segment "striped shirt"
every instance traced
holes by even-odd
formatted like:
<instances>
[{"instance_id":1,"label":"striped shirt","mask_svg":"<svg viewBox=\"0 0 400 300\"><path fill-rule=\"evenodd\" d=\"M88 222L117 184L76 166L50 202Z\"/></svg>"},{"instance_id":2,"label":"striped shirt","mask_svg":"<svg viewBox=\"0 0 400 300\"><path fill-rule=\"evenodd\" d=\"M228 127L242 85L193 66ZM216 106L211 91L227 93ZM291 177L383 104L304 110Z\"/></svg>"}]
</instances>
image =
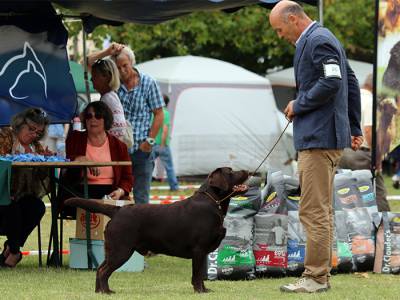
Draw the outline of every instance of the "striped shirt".
<instances>
[{"instance_id":1,"label":"striped shirt","mask_svg":"<svg viewBox=\"0 0 400 300\"><path fill-rule=\"evenodd\" d=\"M123 83L118 90L118 95L121 101L121 103L124 109L126 119L131 123L133 128L134 144L130 151L131 152L138 150L140 143L144 141L148 136L151 125L152 111L165 105L159 88L155 80L151 77L142 73L135 69L135 70L139 75L139 84L129 91L127 89Z\"/></svg>"}]
</instances>

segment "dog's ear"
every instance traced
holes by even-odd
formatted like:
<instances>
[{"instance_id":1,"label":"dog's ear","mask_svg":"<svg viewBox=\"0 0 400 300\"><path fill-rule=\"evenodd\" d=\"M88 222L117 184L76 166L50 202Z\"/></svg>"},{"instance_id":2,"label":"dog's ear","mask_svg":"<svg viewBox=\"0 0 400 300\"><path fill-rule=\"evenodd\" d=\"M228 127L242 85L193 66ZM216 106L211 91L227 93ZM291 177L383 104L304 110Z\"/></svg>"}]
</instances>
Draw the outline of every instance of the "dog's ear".
<instances>
[{"instance_id":1,"label":"dog's ear","mask_svg":"<svg viewBox=\"0 0 400 300\"><path fill-rule=\"evenodd\" d=\"M229 184L224 173L224 170L221 168L219 168L215 170L208 176L209 185L212 187L215 187L223 191L228 191L229 189Z\"/></svg>"}]
</instances>

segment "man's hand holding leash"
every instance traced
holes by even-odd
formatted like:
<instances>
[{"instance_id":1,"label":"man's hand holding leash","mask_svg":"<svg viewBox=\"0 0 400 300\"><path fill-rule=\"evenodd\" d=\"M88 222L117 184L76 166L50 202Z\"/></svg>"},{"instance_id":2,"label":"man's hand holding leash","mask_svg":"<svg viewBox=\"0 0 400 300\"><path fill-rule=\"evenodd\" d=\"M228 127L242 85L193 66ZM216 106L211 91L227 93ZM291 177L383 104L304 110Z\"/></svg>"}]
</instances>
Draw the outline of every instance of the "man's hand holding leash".
<instances>
[{"instance_id":1,"label":"man's hand holding leash","mask_svg":"<svg viewBox=\"0 0 400 300\"><path fill-rule=\"evenodd\" d=\"M292 121L295 115L294 113L293 106L295 100L293 100L289 102L284 111L285 116L288 121Z\"/></svg>"}]
</instances>

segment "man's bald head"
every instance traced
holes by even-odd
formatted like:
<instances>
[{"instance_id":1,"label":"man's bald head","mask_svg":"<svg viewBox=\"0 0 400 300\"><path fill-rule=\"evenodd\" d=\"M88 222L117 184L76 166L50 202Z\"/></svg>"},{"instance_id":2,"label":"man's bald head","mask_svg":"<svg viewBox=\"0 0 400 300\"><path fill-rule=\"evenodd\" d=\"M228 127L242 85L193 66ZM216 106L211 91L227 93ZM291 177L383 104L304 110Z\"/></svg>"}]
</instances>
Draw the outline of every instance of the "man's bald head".
<instances>
[{"instance_id":1,"label":"man's bald head","mask_svg":"<svg viewBox=\"0 0 400 300\"><path fill-rule=\"evenodd\" d=\"M288 17L290 14L295 15L299 17L304 17L306 16L302 7L297 3L293 1L290 1L285 0L278 2L271 11L270 16L270 17L276 15L276 17L280 18L286 22L288 21Z\"/></svg>"},{"instance_id":2,"label":"man's bald head","mask_svg":"<svg viewBox=\"0 0 400 300\"><path fill-rule=\"evenodd\" d=\"M288 1L284 0L277 3L271 11L269 18L270 23L274 30L277 32L278 36L287 40L294 45L297 39L308 25L312 22L310 18L306 15L302 7L297 3L293 1Z\"/></svg>"}]
</instances>

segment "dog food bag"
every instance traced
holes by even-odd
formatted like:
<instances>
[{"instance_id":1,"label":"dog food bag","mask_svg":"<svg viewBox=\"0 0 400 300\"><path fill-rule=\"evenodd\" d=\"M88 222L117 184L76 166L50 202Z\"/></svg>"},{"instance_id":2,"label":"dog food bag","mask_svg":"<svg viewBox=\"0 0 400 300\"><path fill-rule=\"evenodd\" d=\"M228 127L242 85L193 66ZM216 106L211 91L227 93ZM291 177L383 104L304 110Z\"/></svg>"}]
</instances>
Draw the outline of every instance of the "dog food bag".
<instances>
[{"instance_id":1,"label":"dog food bag","mask_svg":"<svg viewBox=\"0 0 400 300\"><path fill-rule=\"evenodd\" d=\"M382 212L382 217L380 225L377 232L376 239L376 252L374 266L374 273L395 274L400 274L400 213Z\"/></svg>"},{"instance_id":2,"label":"dog food bag","mask_svg":"<svg viewBox=\"0 0 400 300\"><path fill-rule=\"evenodd\" d=\"M304 270L305 247L306 241L306 237L303 226L300 221L298 211L288 210L288 242L287 240L288 248L287 246L288 259L287 274L297 276L301 274ZM288 202L294 202L299 200L292 200ZM293 208L294 203L290 204Z\"/></svg>"},{"instance_id":3,"label":"dog food bag","mask_svg":"<svg viewBox=\"0 0 400 300\"><path fill-rule=\"evenodd\" d=\"M367 208L355 208L353 209L349 209L344 211L345 214L346 224L349 234L349 238L351 246L351 250L353 255L353 260L357 271L367 271L372 270L374 261L375 249L375 241L373 224L368 212Z\"/></svg>"},{"instance_id":4,"label":"dog food bag","mask_svg":"<svg viewBox=\"0 0 400 300\"><path fill-rule=\"evenodd\" d=\"M356 268L361 271L366 270L372 270L374 264L375 252L375 237L374 216L376 216L378 212L375 193L374 188L372 182L372 174L370 170L356 170L352 172L352 177L356 179L356 184L359 194L361 200L357 203L361 202L362 208L359 208L361 214L366 221L368 220L367 228L369 227L370 231L368 233L366 230L366 235L363 242L357 243L358 241L353 238L352 242L352 246L353 252L359 250L364 250L365 260L362 264L358 263ZM360 257L357 257L358 261L360 261Z\"/></svg>"},{"instance_id":5,"label":"dog food bag","mask_svg":"<svg viewBox=\"0 0 400 300\"><path fill-rule=\"evenodd\" d=\"M243 244L252 244L253 242L254 221L253 214L253 210L243 209L240 211L235 213L230 213L225 217L223 225L226 229L226 234L225 238L229 237L239 239L237 240L243 241Z\"/></svg>"},{"instance_id":6,"label":"dog food bag","mask_svg":"<svg viewBox=\"0 0 400 300\"><path fill-rule=\"evenodd\" d=\"M287 234L288 226L287 224L288 220L287 215L272 214L260 212L255 217L255 235L253 247L253 250L256 262L256 274L260 276L265 275L284 275L287 265Z\"/></svg>"},{"instance_id":7,"label":"dog food bag","mask_svg":"<svg viewBox=\"0 0 400 300\"><path fill-rule=\"evenodd\" d=\"M261 192L262 202L261 207L259 211L265 213L287 214L287 205L285 201L285 195L284 191L285 187L285 180L283 174L279 171L268 175L267 182L266 186L264 188Z\"/></svg>"},{"instance_id":8,"label":"dog food bag","mask_svg":"<svg viewBox=\"0 0 400 300\"><path fill-rule=\"evenodd\" d=\"M256 274L259 276L267 275L278 276L284 275L287 267L287 224L288 220L287 215L287 207L284 195L284 177L281 171L268 174L267 183L262 193L263 201L261 208L255 217L255 238L253 246L253 250L256 261Z\"/></svg>"},{"instance_id":9,"label":"dog food bag","mask_svg":"<svg viewBox=\"0 0 400 300\"><path fill-rule=\"evenodd\" d=\"M252 246L248 244L241 244L237 239L230 237L223 240L218 250L217 262L218 270L218 279L227 280L232 280L255 279L255 260L252 249Z\"/></svg>"},{"instance_id":10,"label":"dog food bag","mask_svg":"<svg viewBox=\"0 0 400 300\"><path fill-rule=\"evenodd\" d=\"M353 262L351 248L349 241L349 235L346 224L346 218L345 213L341 210L336 210L334 215L335 227L334 237L335 236L334 242L334 246L336 258L336 264L332 261L333 272L348 273L353 269Z\"/></svg>"},{"instance_id":11,"label":"dog food bag","mask_svg":"<svg viewBox=\"0 0 400 300\"><path fill-rule=\"evenodd\" d=\"M334 246L336 246L337 266L333 268L333 272L347 273L352 271L355 268L353 264L353 256L351 251L351 247L348 230L346 222L346 216L343 207L355 207L355 203L357 202L357 191L350 188L355 181L351 177L351 171L335 175L334 184L334 213L335 231L334 233L335 237Z\"/></svg>"},{"instance_id":12,"label":"dog food bag","mask_svg":"<svg viewBox=\"0 0 400 300\"><path fill-rule=\"evenodd\" d=\"M284 175L280 172L275 172L267 175L267 190L262 191L264 202L259 213L274 213L276 220L280 220L280 223L277 222L273 225L278 228L279 223L287 236L283 241L286 245L286 251L283 250L284 244L280 245L282 250L278 249L277 254L282 255L286 255L287 259L286 264L286 273L295 275L300 274L304 269L305 242L306 240L304 231L299 219L298 212L300 196L299 182L297 178ZM284 264L281 260L281 264L278 271L283 271L282 265ZM275 271L278 269L268 269L267 270ZM257 216L256 218L256 229L257 227ZM255 251L259 250L255 247Z\"/></svg>"},{"instance_id":13,"label":"dog food bag","mask_svg":"<svg viewBox=\"0 0 400 300\"><path fill-rule=\"evenodd\" d=\"M222 279L236 280L243 279L255 279L255 261L252 248L253 238L253 228L254 226L253 211L251 210L242 209L240 214L229 214L225 217L224 226L227 230L226 235L217 249L208 255L207 266L207 279L211 280Z\"/></svg>"},{"instance_id":14,"label":"dog food bag","mask_svg":"<svg viewBox=\"0 0 400 300\"><path fill-rule=\"evenodd\" d=\"M253 246L253 250L256 261L256 273L258 276L269 275L275 275L280 276L284 275L287 265L287 206L284 195L285 183L285 178L281 171L272 173L268 173L265 188L261 191L262 205L259 211L255 217L255 240Z\"/></svg>"},{"instance_id":15,"label":"dog food bag","mask_svg":"<svg viewBox=\"0 0 400 300\"><path fill-rule=\"evenodd\" d=\"M207 270L207 277L209 280L222 279L251 279L255 278L255 261L252 247L254 238L254 217L261 205L261 197L259 186L253 186L243 195L231 197L227 215L224 220L224 226L226 229L226 236L222 241L218 249L208 255Z\"/></svg>"},{"instance_id":16,"label":"dog food bag","mask_svg":"<svg viewBox=\"0 0 400 300\"><path fill-rule=\"evenodd\" d=\"M287 215L287 205L285 199L280 195L273 189L271 189L271 193L268 194L260 209L258 213L278 214L279 215Z\"/></svg>"},{"instance_id":17,"label":"dog food bag","mask_svg":"<svg viewBox=\"0 0 400 300\"><path fill-rule=\"evenodd\" d=\"M228 238L228 244L222 245L219 248L208 254L207 261L207 275L205 279L212 280L234 280L255 279L254 265L255 265L254 257L252 253L251 249L245 249L232 245Z\"/></svg>"},{"instance_id":18,"label":"dog food bag","mask_svg":"<svg viewBox=\"0 0 400 300\"><path fill-rule=\"evenodd\" d=\"M244 209L251 211L253 216L256 214L259 209L261 205L261 193L259 187L255 186L256 187L249 187L248 191L245 194L233 197L230 200L228 211L228 215L231 213L235 213L239 212Z\"/></svg>"},{"instance_id":19,"label":"dog food bag","mask_svg":"<svg viewBox=\"0 0 400 300\"><path fill-rule=\"evenodd\" d=\"M356 170L352 172L352 177L356 179L356 185L360 195L362 208L363 207L367 208L369 215L371 216L378 212L377 204L376 201L376 197L374 189L372 182L372 174L370 170Z\"/></svg>"},{"instance_id":20,"label":"dog food bag","mask_svg":"<svg viewBox=\"0 0 400 300\"><path fill-rule=\"evenodd\" d=\"M376 208L376 202L373 195L372 186L370 182L371 177L370 172L359 172L354 171L344 174L337 174L335 177L335 211L344 211L345 222L348 233L348 239L352 252L354 269L358 271L365 271L372 270L374 261L375 245L374 227L372 220L372 215Z\"/></svg>"},{"instance_id":21,"label":"dog food bag","mask_svg":"<svg viewBox=\"0 0 400 300\"><path fill-rule=\"evenodd\" d=\"M374 259L375 246L374 228L372 220L372 214L377 210L375 198L371 182L371 173L362 171L354 171L344 174L339 174L335 176L335 211L340 210L344 212L346 226L348 233L348 239L350 244L353 257L353 263L355 270L362 271L372 270Z\"/></svg>"},{"instance_id":22,"label":"dog food bag","mask_svg":"<svg viewBox=\"0 0 400 300\"><path fill-rule=\"evenodd\" d=\"M264 187L261 192L261 197L263 200L263 206L273 198L271 195L275 193L278 195L278 199L282 202L288 197L286 196L293 195L298 196L300 193L299 186L299 182L297 178L285 175L280 171L275 172L267 174L266 183Z\"/></svg>"},{"instance_id":23,"label":"dog food bag","mask_svg":"<svg viewBox=\"0 0 400 300\"><path fill-rule=\"evenodd\" d=\"M357 186L356 179L351 177L353 173L348 172L346 173L336 174L334 180L334 197L335 201L334 206L335 210L339 210L352 209L358 207L363 207L363 206Z\"/></svg>"},{"instance_id":24,"label":"dog food bag","mask_svg":"<svg viewBox=\"0 0 400 300\"><path fill-rule=\"evenodd\" d=\"M297 178L287 176L283 176L283 186L282 197L286 206L288 218L287 245L287 265L286 274L296 276L301 274L304 270L305 247L306 237L304 230L299 218L299 207L300 195L299 182Z\"/></svg>"}]
</instances>

